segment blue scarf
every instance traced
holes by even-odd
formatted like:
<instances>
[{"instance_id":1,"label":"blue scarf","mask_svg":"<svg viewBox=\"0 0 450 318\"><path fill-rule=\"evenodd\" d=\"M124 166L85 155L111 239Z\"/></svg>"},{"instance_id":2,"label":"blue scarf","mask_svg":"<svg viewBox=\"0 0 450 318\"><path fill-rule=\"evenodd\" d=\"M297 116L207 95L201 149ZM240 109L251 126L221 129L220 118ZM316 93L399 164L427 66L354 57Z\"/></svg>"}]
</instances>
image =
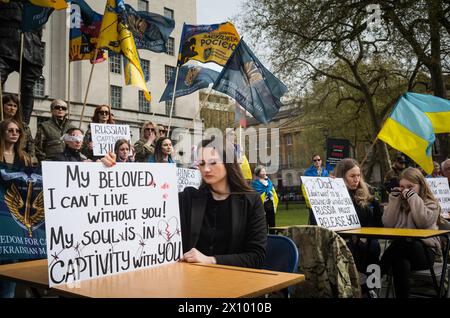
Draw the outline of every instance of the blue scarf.
<instances>
[{"instance_id":1,"label":"blue scarf","mask_svg":"<svg viewBox=\"0 0 450 318\"><path fill-rule=\"evenodd\" d=\"M272 198L273 196L272 192L273 185L270 179L267 179L268 183L268 185L266 186L258 179L257 179L252 182L252 186L260 195L263 193L265 193L268 198Z\"/></svg>"}]
</instances>

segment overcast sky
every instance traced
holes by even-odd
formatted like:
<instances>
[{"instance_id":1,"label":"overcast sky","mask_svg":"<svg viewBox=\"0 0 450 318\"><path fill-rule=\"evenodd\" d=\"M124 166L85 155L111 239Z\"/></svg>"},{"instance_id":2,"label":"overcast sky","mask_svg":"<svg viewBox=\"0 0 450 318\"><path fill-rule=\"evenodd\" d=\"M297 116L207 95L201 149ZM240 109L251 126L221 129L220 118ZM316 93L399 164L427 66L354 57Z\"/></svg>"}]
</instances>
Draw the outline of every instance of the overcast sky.
<instances>
[{"instance_id":1,"label":"overcast sky","mask_svg":"<svg viewBox=\"0 0 450 318\"><path fill-rule=\"evenodd\" d=\"M239 5L242 4L244 0L197 0L197 24L210 24L224 22L231 18L239 12Z\"/></svg>"}]
</instances>

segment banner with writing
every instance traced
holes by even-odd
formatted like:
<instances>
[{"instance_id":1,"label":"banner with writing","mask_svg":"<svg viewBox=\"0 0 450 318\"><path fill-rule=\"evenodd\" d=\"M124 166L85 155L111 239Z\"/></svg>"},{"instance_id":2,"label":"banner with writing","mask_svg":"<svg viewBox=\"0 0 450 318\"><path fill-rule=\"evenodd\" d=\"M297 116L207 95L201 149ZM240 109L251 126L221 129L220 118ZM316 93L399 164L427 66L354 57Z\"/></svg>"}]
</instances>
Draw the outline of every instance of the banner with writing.
<instances>
[{"instance_id":1,"label":"banner with writing","mask_svg":"<svg viewBox=\"0 0 450 318\"><path fill-rule=\"evenodd\" d=\"M326 161L327 165L328 165L334 168L338 162L344 159L349 157L350 149L350 144L348 140L346 139L341 139L327 138L326 142L327 150L327 157Z\"/></svg>"},{"instance_id":2,"label":"banner with writing","mask_svg":"<svg viewBox=\"0 0 450 318\"><path fill-rule=\"evenodd\" d=\"M19 167L9 168L0 163L0 261L41 259L47 257L46 252L44 212L44 205L42 189L42 178L40 169L34 168Z\"/></svg>"},{"instance_id":3,"label":"banner with writing","mask_svg":"<svg viewBox=\"0 0 450 318\"><path fill-rule=\"evenodd\" d=\"M450 212L450 190L447 178L426 178L429 186L433 194L439 203L441 208L442 215L445 217L448 217Z\"/></svg>"},{"instance_id":4,"label":"banner with writing","mask_svg":"<svg viewBox=\"0 0 450 318\"><path fill-rule=\"evenodd\" d=\"M301 179L304 186L307 197L309 201L318 225L327 228L334 230L341 230L357 228L361 227L359 219L343 179L341 178L315 177L306 177L302 176Z\"/></svg>"},{"instance_id":5,"label":"banner with writing","mask_svg":"<svg viewBox=\"0 0 450 318\"><path fill-rule=\"evenodd\" d=\"M196 169L181 168L177 168L177 178L178 192L182 192L186 187L194 187L198 189L200 185L202 180L200 171Z\"/></svg>"},{"instance_id":6,"label":"banner with writing","mask_svg":"<svg viewBox=\"0 0 450 318\"><path fill-rule=\"evenodd\" d=\"M44 161L43 166L43 178L49 281L50 286L65 283L74 283L84 280L178 261L182 252L181 232L177 189L176 168L174 164L126 163L107 168L100 163L83 163L49 162Z\"/></svg>"},{"instance_id":7,"label":"banner with writing","mask_svg":"<svg viewBox=\"0 0 450 318\"><path fill-rule=\"evenodd\" d=\"M106 124L90 123L92 137L93 147L93 152L94 156L104 156L110 151L114 152L114 146L117 140L122 139L131 140L130 127L127 125Z\"/></svg>"}]
</instances>

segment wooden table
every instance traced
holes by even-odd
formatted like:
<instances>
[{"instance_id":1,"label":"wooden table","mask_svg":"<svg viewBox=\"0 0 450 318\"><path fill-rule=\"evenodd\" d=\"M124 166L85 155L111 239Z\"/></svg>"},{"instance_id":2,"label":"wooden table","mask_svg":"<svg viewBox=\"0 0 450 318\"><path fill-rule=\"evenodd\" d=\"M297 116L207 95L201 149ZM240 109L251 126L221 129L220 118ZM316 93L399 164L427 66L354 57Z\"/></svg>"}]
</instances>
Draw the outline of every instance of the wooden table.
<instances>
[{"instance_id":1,"label":"wooden table","mask_svg":"<svg viewBox=\"0 0 450 318\"><path fill-rule=\"evenodd\" d=\"M344 236L349 236L384 239L397 239L401 238L406 239L423 239L440 236L446 238L446 244L444 249L443 262L443 268L441 272L440 283L438 287L438 297L443 296L443 290L446 272L447 272L448 256L450 245L449 238L450 230L435 230L417 229L395 228L362 227L355 229L339 231L339 235ZM433 281L437 286L436 278L433 267L431 267L430 270Z\"/></svg>"},{"instance_id":2,"label":"wooden table","mask_svg":"<svg viewBox=\"0 0 450 318\"><path fill-rule=\"evenodd\" d=\"M137 297L166 298L224 298L255 297L279 290L300 282L304 280L304 275L220 265L209 265L178 262L171 264L124 273L68 284L58 285L50 290L64 296L112 298ZM48 277L47 260L33 261L0 266L0 278L8 279L23 283L32 287L48 289Z\"/></svg>"}]
</instances>

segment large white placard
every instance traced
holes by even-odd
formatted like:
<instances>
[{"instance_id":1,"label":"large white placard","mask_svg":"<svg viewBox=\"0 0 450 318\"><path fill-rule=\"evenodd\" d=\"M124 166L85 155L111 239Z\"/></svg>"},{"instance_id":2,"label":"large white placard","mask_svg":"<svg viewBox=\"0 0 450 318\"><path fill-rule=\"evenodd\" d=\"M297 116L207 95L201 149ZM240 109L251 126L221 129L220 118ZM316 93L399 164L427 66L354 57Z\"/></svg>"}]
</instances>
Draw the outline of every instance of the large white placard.
<instances>
[{"instance_id":1,"label":"large white placard","mask_svg":"<svg viewBox=\"0 0 450 318\"><path fill-rule=\"evenodd\" d=\"M343 179L339 178L317 177L306 177L302 176L301 179L305 188L307 196L312 208L316 221L319 226L335 230L340 230L357 228L361 227L359 219Z\"/></svg>"},{"instance_id":2,"label":"large white placard","mask_svg":"<svg viewBox=\"0 0 450 318\"><path fill-rule=\"evenodd\" d=\"M42 164L49 281L50 286L62 283L72 283L87 279L104 276L177 261L181 257L182 247L176 173L176 168L174 164L130 163L119 164L107 169L101 163L46 162L45 160Z\"/></svg>"},{"instance_id":3,"label":"large white placard","mask_svg":"<svg viewBox=\"0 0 450 318\"><path fill-rule=\"evenodd\" d=\"M110 151L114 152L114 146L117 140L122 139L131 140L130 127L126 125L106 124L90 123L93 146L93 154L96 156L102 156L106 155Z\"/></svg>"},{"instance_id":4,"label":"large white placard","mask_svg":"<svg viewBox=\"0 0 450 318\"><path fill-rule=\"evenodd\" d=\"M196 169L181 168L177 168L177 176L178 188L178 192L182 192L185 188L189 186L194 187L198 189L200 185L202 180L200 171Z\"/></svg>"},{"instance_id":5,"label":"large white placard","mask_svg":"<svg viewBox=\"0 0 450 318\"><path fill-rule=\"evenodd\" d=\"M448 182L447 178L426 178L427 181L433 194L438 201L439 203L444 217L448 217L448 216L450 212L450 191Z\"/></svg>"}]
</instances>

